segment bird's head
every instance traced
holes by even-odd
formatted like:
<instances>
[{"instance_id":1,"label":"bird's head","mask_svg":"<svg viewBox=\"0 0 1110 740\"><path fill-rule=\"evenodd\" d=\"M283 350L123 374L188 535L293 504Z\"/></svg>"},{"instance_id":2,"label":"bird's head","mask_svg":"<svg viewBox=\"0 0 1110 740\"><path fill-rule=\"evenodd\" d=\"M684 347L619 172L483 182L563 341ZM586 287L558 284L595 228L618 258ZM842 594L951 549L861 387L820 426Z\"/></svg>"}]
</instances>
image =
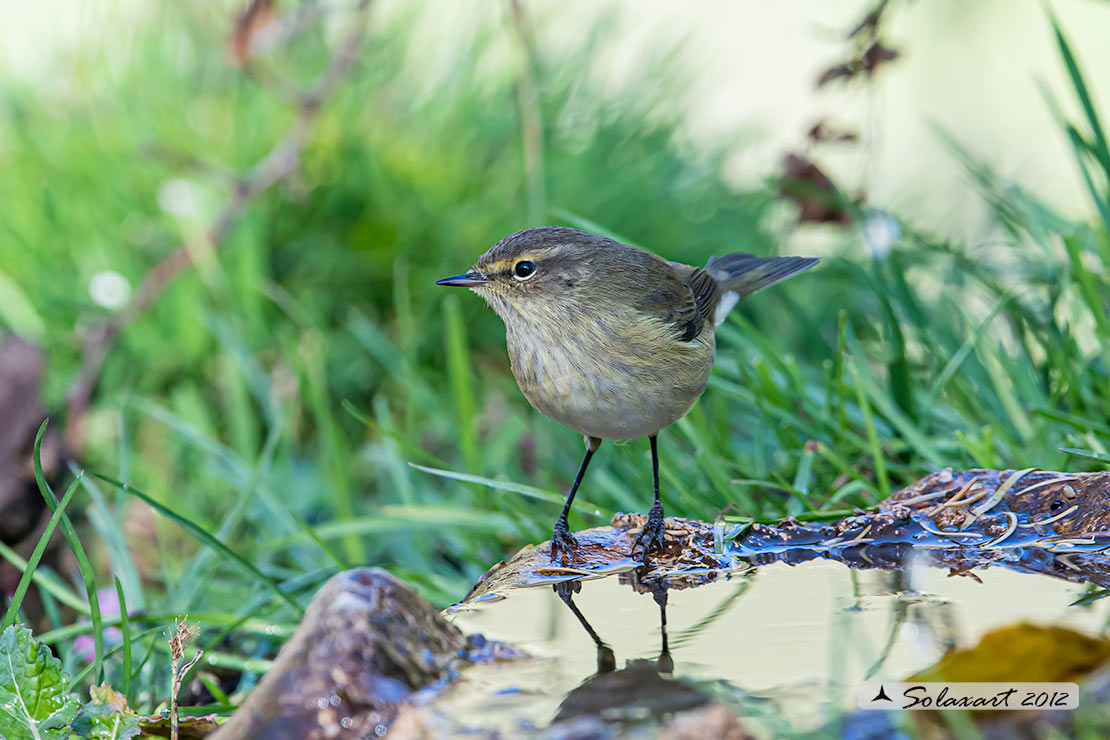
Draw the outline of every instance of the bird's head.
<instances>
[{"instance_id":1,"label":"bird's head","mask_svg":"<svg viewBox=\"0 0 1110 740\"><path fill-rule=\"evenodd\" d=\"M585 293L597 294L591 287L603 281L612 248L619 247L618 243L602 237L563 227L540 227L517 232L501 240L480 257L475 265L465 273L441 279L436 285L468 287L485 299L504 320L513 317L527 318L554 308L573 304Z\"/></svg>"}]
</instances>

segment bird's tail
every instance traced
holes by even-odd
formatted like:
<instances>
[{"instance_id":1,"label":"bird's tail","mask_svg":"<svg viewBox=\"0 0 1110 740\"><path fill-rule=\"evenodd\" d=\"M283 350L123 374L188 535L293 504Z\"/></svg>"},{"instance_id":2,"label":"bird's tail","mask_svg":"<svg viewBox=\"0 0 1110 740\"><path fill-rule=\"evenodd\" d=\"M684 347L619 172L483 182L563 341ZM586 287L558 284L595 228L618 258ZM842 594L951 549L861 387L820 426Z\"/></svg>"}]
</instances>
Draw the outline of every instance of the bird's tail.
<instances>
[{"instance_id":1,"label":"bird's tail","mask_svg":"<svg viewBox=\"0 0 1110 740\"><path fill-rule=\"evenodd\" d=\"M751 254L735 253L718 258L714 257L709 260L706 269L718 282L723 291L734 291L741 297L746 297L761 289L780 282L812 267L818 263L818 258L792 257L770 257L762 258Z\"/></svg>"},{"instance_id":2,"label":"bird's tail","mask_svg":"<svg viewBox=\"0 0 1110 740\"><path fill-rule=\"evenodd\" d=\"M709 261L705 270L718 281L722 296L716 311L716 321L718 325L724 320L725 316L738 300L771 285L778 283L811 268L819 262L818 258L795 257L768 257L764 258L749 254L733 253L719 258L713 257Z\"/></svg>"}]
</instances>

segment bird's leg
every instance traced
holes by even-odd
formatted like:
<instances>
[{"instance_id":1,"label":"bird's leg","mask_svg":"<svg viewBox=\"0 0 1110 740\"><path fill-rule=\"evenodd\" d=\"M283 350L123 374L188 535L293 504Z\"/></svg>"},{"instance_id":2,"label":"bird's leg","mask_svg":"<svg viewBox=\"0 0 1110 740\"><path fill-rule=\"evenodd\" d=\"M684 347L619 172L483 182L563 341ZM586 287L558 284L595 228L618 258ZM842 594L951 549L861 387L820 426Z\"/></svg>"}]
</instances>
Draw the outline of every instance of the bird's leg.
<instances>
[{"instance_id":1,"label":"bird's leg","mask_svg":"<svg viewBox=\"0 0 1110 740\"><path fill-rule=\"evenodd\" d=\"M633 551L642 544L643 548L643 562L647 562L649 553L654 550L663 548L665 544L665 532L664 513L660 498L659 485L659 467L657 441L657 435L653 435L649 438L651 447L654 494L654 501L646 520L644 526L633 547Z\"/></svg>"},{"instance_id":2,"label":"bird's leg","mask_svg":"<svg viewBox=\"0 0 1110 740\"><path fill-rule=\"evenodd\" d=\"M600 637L595 631L573 601L573 594L581 591L581 583L579 579L552 584L555 592L569 608L595 644L597 651L597 668L596 675L601 675L615 671L615 655L613 651Z\"/></svg>"},{"instance_id":3,"label":"bird's leg","mask_svg":"<svg viewBox=\"0 0 1110 740\"><path fill-rule=\"evenodd\" d=\"M588 465L593 455L600 446L602 439L594 437L586 437L586 452L569 493L562 511L554 526L550 549L552 562L554 562L560 552L566 555L573 549L577 547L577 541L570 532L567 519L575 495L581 483Z\"/></svg>"},{"instance_id":4,"label":"bird's leg","mask_svg":"<svg viewBox=\"0 0 1110 740\"><path fill-rule=\"evenodd\" d=\"M661 651L657 664L659 672L665 674L673 674L674 668L674 663L670 653L667 629L667 617L666 613L669 582L665 579L658 579L657 583L653 584L653 597L660 609Z\"/></svg>"}]
</instances>

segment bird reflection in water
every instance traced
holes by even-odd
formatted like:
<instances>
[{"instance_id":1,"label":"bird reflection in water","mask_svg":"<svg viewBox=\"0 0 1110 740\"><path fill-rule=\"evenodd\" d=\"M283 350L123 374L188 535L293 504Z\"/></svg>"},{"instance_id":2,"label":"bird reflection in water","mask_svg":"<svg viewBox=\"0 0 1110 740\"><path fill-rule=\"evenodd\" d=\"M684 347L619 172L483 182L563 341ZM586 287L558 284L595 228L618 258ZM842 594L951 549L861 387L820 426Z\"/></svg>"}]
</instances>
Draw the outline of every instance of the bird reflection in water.
<instances>
[{"instance_id":1,"label":"bird reflection in water","mask_svg":"<svg viewBox=\"0 0 1110 740\"><path fill-rule=\"evenodd\" d=\"M554 585L554 589L593 641L597 650L597 671L565 696L559 707L554 722L591 715L606 722L625 723L660 720L674 713L703 706L711 702L709 697L688 683L673 677L674 663L669 650L666 618L668 578L644 578L646 569L641 568L622 576L622 580L638 592L651 594L659 609L661 648L657 659L630 659L623 668L617 670L615 653L594 629L573 600L573 596L582 590L581 580L565 581Z\"/></svg>"}]
</instances>

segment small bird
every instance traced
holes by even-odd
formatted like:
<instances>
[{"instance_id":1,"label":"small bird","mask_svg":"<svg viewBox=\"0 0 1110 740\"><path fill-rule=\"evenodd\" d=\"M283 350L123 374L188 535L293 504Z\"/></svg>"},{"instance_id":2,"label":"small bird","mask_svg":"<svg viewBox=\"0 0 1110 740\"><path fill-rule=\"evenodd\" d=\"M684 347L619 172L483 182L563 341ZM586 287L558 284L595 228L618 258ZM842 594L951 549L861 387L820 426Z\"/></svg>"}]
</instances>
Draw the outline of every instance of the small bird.
<instances>
[{"instance_id":1,"label":"small bird","mask_svg":"<svg viewBox=\"0 0 1110 740\"><path fill-rule=\"evenodd\" d=\"M737 253L710 259L705 269L668 261L654 254L604 237L564 227L540 227L513 233L490 248L467 273L440 279L436 285L468 287L483 298L504 321L511 369L522 392L534 408L585 437L586 452L553 530L550 557L566 556L578 546L566 520L590 460L603 441L649 437L651 449L654 501L632 551L642 546L643 560L665 544L664 516L659 487L657 433L686 414L705 389L715 357L715 330L739 299L802 272L818 263L816 258L758 256Z\"/></svg>"}]
</instances>

